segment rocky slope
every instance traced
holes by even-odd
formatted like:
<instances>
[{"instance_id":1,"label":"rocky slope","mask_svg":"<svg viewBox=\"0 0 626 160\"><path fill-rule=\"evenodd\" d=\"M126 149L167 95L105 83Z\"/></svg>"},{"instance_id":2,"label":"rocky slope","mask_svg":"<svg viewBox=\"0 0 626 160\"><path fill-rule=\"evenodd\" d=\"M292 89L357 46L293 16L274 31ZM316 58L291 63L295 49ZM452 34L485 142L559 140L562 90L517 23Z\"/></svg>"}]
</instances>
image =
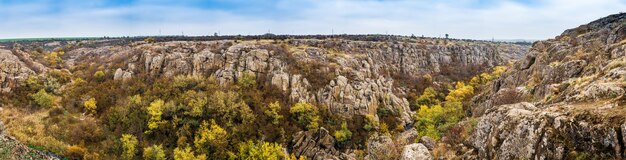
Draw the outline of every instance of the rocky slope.
<instances>
[{"instance_id":1,"label":"rocky slope","mask_svg":"<svg viewBox=\"0 0 626 160\"><path fill-rule=\"evenodd\" d=\"M45 153L32 149L27 146L22 144L12 137L6 134L4 130L4 126L2 122L0 122L0 159L9 160L35 159L50 160L58 160L59 158L55 156ZM1 109L0 107L0 111L2 111Z\"/></svg>"},{"instance_id":2,"label":"rocky slope","mask_svg":"<svg viewBox=\"0 0 626 160\"><path fill-rule=\"evenodd\" d=\"M429 85L445 85L451 82L468 78L489 68L507 63L525 52L529 47L515 44L439 39L427 39L419 38L408 41L363 41L339 39L305 39L244 41L238 40L194 41L170 41L151 43L136 41L129 43L112 40L104 40L69 42L65 41L40 44L17 43L0 51L0 87L4 93L11 94L12 88L23 83L30 75L46 74L48 69L55 68L74 74L92 75L96 71L104 71L106 78L121 82L135 78L147 81L161 77L190 76L211 77L225 87L251 77L266 89L279 91L292 102L309 102L325 108L331 113L347 118L358 116L371 115L378 119L377 110L384 108L391 112L400 122L399 126L411 125L413 112L409 107L410 96L420 92L414 86ZM430 157L428 149L432 149L432 144L427 143L421 144L416 143L417 133L413 128L393 138L389 136L372 136L366 143L368 147L366 158L383 159L391 152L395 153L394 158L410 159ZM336 149L336 142L326 129L303 131L295 134L291 143L292 152L298 156L304 155L314 159L352 159L358 156L351 151L340 151ZM65 52L57 57L51 57L50 51ZM392 145L400 147L389 150Z\"/></svg>"},{"instance_id":3,"label":"rocky slope","mask_svg":"<svg viewBox=\"0 0 626 160\"><path fill-rule=\"evenodd\" d=\"M626 77L626 14L621 13L609 16L567 31L553 39L535 43L524 59L517 62L491 84L490 88L473 99L475 103L472 109L474 116L482 116L469 143L476 149L480 159L560 159L581 158L620 159L626 156L624 141L626 141L626 117L624 113L624 89Z\"/></svg>"},{"instance_id":4,"label":"rocky slope","mask_svg":"<svg viewBox=\"0 0 626 160\"><path fill-rule=\"evenodd\" d=\"M399 74L420 77L426 74L437 75L478 72L485 68L503 64L508 60L502 59L503 55L524 53L526 47L509 44L492 44L484 42L447 41L434 44L438 41L428 40L421 43L375 42L365 41L296 39L283 42L264 42L252 41L236 42L227 40L221 41L199 42L178 41L157 43L138 43L128 46L109 46L90 48L80 48L67 52L67 66L80 61L110 62L106 72L113 73L115 79L131 78L134 74L143 73L153 76L195 75L202 76L213 76L223 85L231 84L247 74L254 75L257 81L266 83L287 94L293 102L305 101L326 105L331 112L346 116L374 114L378 107L385 107L400 115L403 122L410 122L409 101L404 97L410 90L393 83Z\"/></svg>"}]
</instances>

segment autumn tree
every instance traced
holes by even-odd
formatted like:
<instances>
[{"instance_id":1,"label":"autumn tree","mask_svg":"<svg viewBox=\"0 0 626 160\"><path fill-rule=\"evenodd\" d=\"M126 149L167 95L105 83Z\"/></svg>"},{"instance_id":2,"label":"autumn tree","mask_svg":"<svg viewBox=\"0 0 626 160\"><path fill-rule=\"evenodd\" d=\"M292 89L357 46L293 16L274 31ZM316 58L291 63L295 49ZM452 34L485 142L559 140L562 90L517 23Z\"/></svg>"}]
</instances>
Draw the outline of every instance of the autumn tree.
<instances>
[{"instance_id":1,"label":"autumn tree","mask_svg":"<svg viewBox=\"0 0 626 160\"><path fill-rule=\"evenodd\" d=\"M104 78L105 74L103 71L98 71L94 73L93 77L98 80L102 80Z\"/></svg>"},{"instance_id":2,"label":"autumn tree","mask_svg":"<svg viewBox=\"0 0 626 160\"><path fill-rule=\"evenodd\" d=\"M226 130L216 124L214 120L211 120L211 123L203 122L200 128L195 135L194 141L194 145L199 152L209 155L211 157L216 158L220 157L222 158L226 158L225 151L224 149L228 142L227 140L228 134Z\"/></svg>"},{"instance_id":3,"label":"autumn tree","mask_svg":"<svg viewBox=\"0 0 626 160\"><path fill-rule=\"evenodd\" d=\"M135 155L137 150L136 149L138 142L137 138L133 135L127 134L123 134L121 139L120 140L122 143L123 152L122 157L125 159L133 159Z\"/></svg>"},{"instance_id":4,"label":"autumn tree","mask_svg":"<svg viewBox=\"0 0 626 160\"><path fill-rule=\"evenodd\" d=\"M166 156L163 150L163 149L162 145L152 145L152 146L144 148L143 155L144 160L166 160Z\"/></svg>"},{"instance_id":5,"label":"autumn tree","mask_svg":"<svg viewBox=\"0 0 626 160\"><path fill-rule=\"evenodd\" d=\"M279 160L286 156L283 154L282 147L280 144L276 143L272 143L257 141L258 142L248 141L239 145L238 159L245 160Z\"/></svg>"},{"instance_id":6,"label":"autumn tree","mask_svg":"<svg viewBox=\"0 0 626 160\"><path fill-rule=\"evenodd\" d=\"M164 123L161 119L161 115L163 114L164 106L164 101L159 99L152 102L148 108L147 106L147 112L150 117L148 123L148 128L151 130L153 130L159 127L160 124Z\"/></svg>"},{"instance_id":7,"label":"autumn tree","mask_svg":"<svg viewBox=\"0 0 626 160\"><path fill-rule=\"evenodd\" d=\"M218 91L211 95L208 101L207 109L214 117L218 118L217 121L225 124L226 127L231 127L237 124L250 124L254 122L255 116L250 108L242 99L236 92L226 92Z\"/></svg>"},{"instance_id":8,"label":"autumn tree","mask_svg":"<svg viewBox=\"0 0 626 160\"><path fill-rule=\"evenodd\" d=\"M192 151L190 147L185 147L181 148L180 146L176 148L175 147L173 154L174 160L205 160L207 159L206 155L202 154L201 155L197 155Z\"/></svg>"},{"instance_id":9,"label":"autumn tree","mask_svg":"<svg viewBox=\"0 0 626 160\"><path fill-rule=\"evenodd\" d=\"M279 111L281 107L279 102L277 100L276 102L270 103L267 107L264 112L264 114L272 119L272 124L277 125L279 124L280 119L284 118L283 117L283 116L279 114Z\"/></svg>"},{"instance_id":10,"label":"autumn tree","mask_svg":"<svg viewBox=\"0 0 626 160\"><path fill-rule=\"evenodd\" d=\"M89 99L83 103L84 108L91 113L96 113L97 105L96 107L97 103L97 100L96 102L95 98L91 98Z\"/></svg>"},{"instance_id":11,"label":"autumn tree","mask_svg":"<svg viewBox=\"0 0 626 160\"><path fill-rule=\"evenodd\" d=\"M52 95L47 93L45 90L41 89L36 93L30 96L33 101L39 106L44 108L48 108L53 106L56 100L56 97Z\"/></svg>"},{"instance_id":12,"label":"autumn tree","mask_svg":"<svg viewBox=\"0 0 626 160\"><path fill-rule=\"evenodd\" d=\"M318 114L318 110L317 107L316 107L311 104L305 102L301 102L296 104L290 109L290 112L295 119L296 119L297 123L304 127L308 129L314 129L318 128L320 118Z\"/></svg>"},{"instance_id":13,"label":"autumn tree","mask_svg":"<svg viewBox=\"0 0 626 160\"><path fill-rule=\"evenodd\" d=\"M416 98L416 105L418 106L427 105L425 106L430 106L438 104L440 104L439 95L439 94L434 88L430 87L429 87L424 90L424 92L420 96Z\"/></svg>"}]
</instances>

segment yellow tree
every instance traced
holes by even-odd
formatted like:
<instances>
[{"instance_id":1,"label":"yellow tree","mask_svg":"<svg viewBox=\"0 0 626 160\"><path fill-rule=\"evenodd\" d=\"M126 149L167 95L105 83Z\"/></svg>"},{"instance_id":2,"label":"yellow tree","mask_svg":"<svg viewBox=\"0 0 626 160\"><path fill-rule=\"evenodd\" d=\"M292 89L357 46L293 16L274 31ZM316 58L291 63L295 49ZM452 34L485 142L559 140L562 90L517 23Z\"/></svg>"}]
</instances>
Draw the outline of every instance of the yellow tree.
<instances>
[{"instance_id":1,"label":"yellow tree","mask_svg":"<svg viewBox=\"0 0 626 160\"><path fill-rule=\"evenodd\" d=\"M203 154L199 155L196 156L194 152L192 151L190 147L188 147L180 148L182 147L178 147L174 149L174 160L205 160L207 159L206 155Z\"/></svg>"},{"instance_id":2,"label":"yellow tree","mask_svg":"<svg viewBox=\"0 0 626 160\"><path fill-rule=\"evenodd\" d=\"M159 99L152 102L148 108L147 106L147 112L150 117L149 121L148 122L148 128L151 130L158 128L159 125L163 123L164 123L161 119L161 115L163 114L164 106L164 101Z\"/></svg>"},{"instance_id":3,"label":"yellow tree","mask_svg":"<svg viewBox=\"0 0 626 160\"><path fill-rule=\"evenodd\" d=\"M272 118L272 124L277 125L279 124L280 119L281 119L284 117L278 113L281 107L279 102L277 101L270 104L269 105L264 112L265 115L271 118Z\"/></svg>"},{"instance_id":4,"label":"yellow tree","mask_svg":"<svg viewBox=\"0 0 626 160\"><path fill-rule=\"evenodd\" d=\"M290 113L295 117L298 123L299 124L307 128L308 129L314 129L318 128L318 123L319 119L318 110L316 107L311 104L305 102L301 102L296 104L290 109Z\"/></svg>"},{"instance_id":5,"label":"yellow tree","mask_svg":"<svg viewBox=\"0 0 626 160\"><path fill-rule=\"evenodd\" d=\"M125 159L133 159L136 153L136 147L138 143L138 142L137 138L133 135L127 134L123 134L121 139L119 140L122 142L122 146L124 151L122 157Z\"/></svg>"},{"instance_id":6,"label":"yellow tree","mask_svg":"<svg viewBox=\"0 0 626 160\"><path fill-rule=\"evenodd\" d=\"M279 160L285 157L282 151L282 147L280 144L276 143L260 142L262 141L256 142L248 141L239 145L238 159L245 160Z\"/></svg>"},{"instance_id":7,"label":"yellow tree","mask_svg":"<svg viewBox=\"0 0 626 160\"><path fill-rule=\"evenodd\" d=\"M143 157L146 160L166 160L165 153L164 153L162 145L155 145L148 147L144 148Z\"/></svg>"},{"instance_id":8,"label":"yellow tree","mask_svg":"<svg viewBox=\"0 0 626 160\"><path fill-rule=\"evenodd\" d=\"M83 105L86 110L90 112L95 114L96 113L97 105L97 100L96 102L95 98L91 98L86 101L85 101Z\"/></svg>"},{"instance_id":9,"label":"yellow tree","mask_svg":"<svg viewBox=\"0 0 626 160\"><path fill-rule=\"evenodd\" d=\"M226 158L224 149L228 142L227 139L228 133L223 128L216 124L214 120L211 120L210 126L205 120L202 124L200 128L197 132L194 139L194 145L199 153L204 153L208 155L213 155L210 157L215 157L215 158L219 157Z\"/></svg>"}]
</instances>

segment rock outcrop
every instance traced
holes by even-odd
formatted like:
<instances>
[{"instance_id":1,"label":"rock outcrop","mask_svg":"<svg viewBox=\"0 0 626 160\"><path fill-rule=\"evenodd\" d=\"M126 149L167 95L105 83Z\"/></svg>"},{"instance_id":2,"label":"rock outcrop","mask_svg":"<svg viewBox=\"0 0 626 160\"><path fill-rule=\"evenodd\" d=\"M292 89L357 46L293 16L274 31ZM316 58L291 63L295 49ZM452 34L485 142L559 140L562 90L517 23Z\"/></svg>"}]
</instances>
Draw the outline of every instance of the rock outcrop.
<instances>
[{"instance_id":1,"label":"rock outcrop","mask_svg":"<svg viewBox=\"0 0 626 160\"><path fill-rule=\"evenodd\" d=\"M401 160L429 160L433 159L433 158L429 151L423 144L419 143L415 143L413 144L412 144L404 146L400 159Z\"/></svg>"},{"instance_id":2,"label":"rock outcrop","mask_svg":"<svg viewBox=\"0 0 626 160\"><path fill-rule=\"evenodd\" d=\"M335 139L330 135L329 131L323 128L307 131L302 131L295 134L292 142L293 146L293 150L290 152L299 157L301 156L305 156L315 160L338 159L355 159L352 156L341 152L335 149Z\"/></svg>"},{"instance_id":3,"label":"rock outcrop","mask_svg":"<svg viewBox=\"0 0 626 160\"><path fill-rule=\"evenodd\" d=\"M29 77L27 76L34 74L34 71L27 67L27 65L23 62L9 50L0 49L0 92L10 92L12 88L18 86L23 81Z\"/></svg>"},{"instance_id":4,"label":"rock outcrop","mask_svg":"<svg viewBox=\"0 0 626 160\"><path fill-rule=\"evenodd\" d=\"M624 110L624 91L626 76L626 13L606 17L567 31L554 39L536 42L524 59L517 62L491 84L491 87L473 99L475 103L473 114L481 117L469 142L476 149L480 159L568 159L587 156L603 159L621 159L625 157L626 117Z\"/></svg>"}]
</instances>

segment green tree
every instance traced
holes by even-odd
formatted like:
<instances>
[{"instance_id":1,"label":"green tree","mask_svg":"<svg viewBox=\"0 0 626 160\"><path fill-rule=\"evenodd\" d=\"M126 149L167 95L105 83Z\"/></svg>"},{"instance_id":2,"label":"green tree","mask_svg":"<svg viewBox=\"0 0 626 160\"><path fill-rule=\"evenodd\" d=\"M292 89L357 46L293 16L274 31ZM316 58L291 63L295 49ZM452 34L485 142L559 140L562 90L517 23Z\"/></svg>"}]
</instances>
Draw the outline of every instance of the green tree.
<instances>
[{"instance_id":1,"label":"green tree","mask_svg":"<svg viewBox=\"0 0 626 160\"><path fill-rule=\"evenodd\" d=\"M143 156L144 160L166 160L166 156L163 150L163 149L162 145L155 145L148 147L144 148Z\"/></svg>"},{"instance_id":2,"label":"green tree","mask_svg":"<svg viewBox=\"0 0 626 160\"><path fill-rule=\"evenodd\" d=\"M279 111L281 107L279 102L277 100L276 102L270 103L266 109L265 108L264 114L272 119L272 124L277 125L279 124L280 119L284 118L283 117L283 116L279 114Z\"/></svg>"},{"instance_id":3,"label":"green tree","mask_svg":"<svg viewBox=\"0 0 626 160\"><path fill-rule=\"evenodd\" d=\"M348 129L347 125L348 124L344 121L341 126L341 130L335 131L334 134L335 139L339 142L343 142L350 141L352 136L352 132Z\"/></svg>"},{"instance_id":4,"label":"green tree","mask_svg":"<svg viewBox=\"0 0 626 160\"><path fill-rule=\"evenodd\" d=\"M45 90L41 89L36 93L30 96L33 101L39 106L44 108L48 108L53 106L56 100L56 97L52 95L47 93Z\"/></svg>"},{"instance_id":5,"label":"green tree","mask_svg":"<svg viewBox=\"0 0 626 160\"><path fill-rule=\"evenodd\" d=\"M290 109L290 113L296 118L297 123L304 127L308 129L314 129L318 128L319 123L318 125L319 119L318 111L317 107L316 107L311 104L305 102L301 102L296 104Z\"/></svg>"},{"instance_id":6,"label":"green tree","mask_svg":"<svg viewBox=\"0 0 626 160\"><path fill-rule=\"evenodd\" d=\"M424 92L418 97L415 99L417 106L423 106L421 105L431 106L433 105L440 104L440 100L438 98L439 93L433 88L431 87L429 87L424 90Z\"/></svg>"},{"instance_id":7,"label":"green tree","mask_svg":"<svg viewBox=\"0 0 626 160\"><path fill-rule=\"evenodd\" d=\"M136 147L138 143L138 142L137 138L133 135L127 134L123 134L121 139L119 140L122 142L123 152L124 150L122 157L125 159L133 159L136 153Z\"/></svg>"},{"instance_id":8,"label":"green tree","mask_svg":"<svg viewBox=\"0 0 626 160\"><path fill-rule=\"evenodd\" d=\"M285 157L282 150L282 146L280 144L276 143L272 143L257 141L259 142L246 141L248 142L243 143L239 145L238 159L245 160L279 160Z\"/></svg>"},{"instance_id":9,"label":"green tree","mask_svg":"<svg viewBox=\"0 0 626 160\"><path fill-rule=\"evenodd\" d=\"M443 121L444 109L439 105L435 105L431 107L430 108L424 105L422 105L419 110L414 117L415 121L416 121L414 125L416 128L420 136L427 136L434 139L438 139L440 138L440 134L436 127L437 125L442 123Z\"/></svg>"}]
</instances>

